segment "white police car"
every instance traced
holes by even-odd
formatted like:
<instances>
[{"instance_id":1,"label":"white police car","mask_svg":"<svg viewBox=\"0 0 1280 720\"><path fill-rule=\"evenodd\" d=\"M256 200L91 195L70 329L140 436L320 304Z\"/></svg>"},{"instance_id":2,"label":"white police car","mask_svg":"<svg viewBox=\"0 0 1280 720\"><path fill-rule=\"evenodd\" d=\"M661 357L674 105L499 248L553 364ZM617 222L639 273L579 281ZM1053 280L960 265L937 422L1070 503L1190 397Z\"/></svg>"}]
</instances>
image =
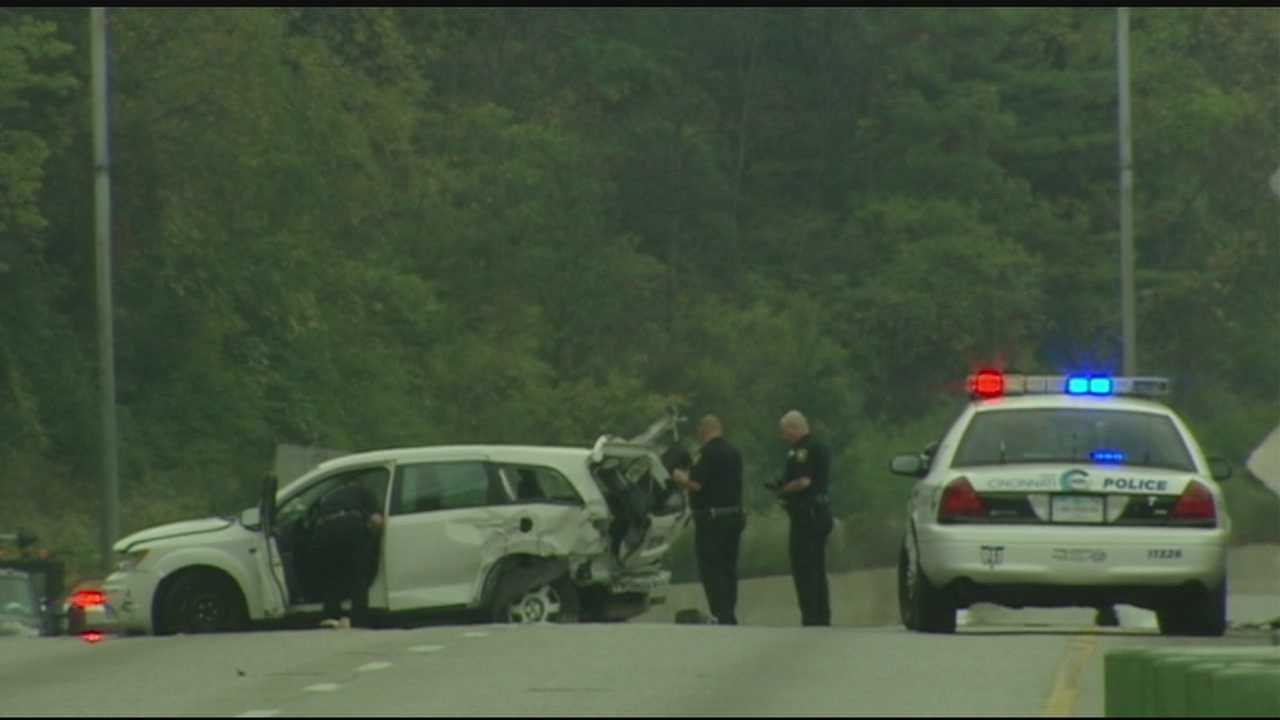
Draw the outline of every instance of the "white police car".
<instances>
[{"instance_id":1,"label":"white police car","mask_svg":"<svg viewBox=\"0 0 1280 720\"><path fill-rule=\"evenodd\" d=\"M1217 481L1230 477L1231 467L1225 460L1205 457L1189 429L1172 409L1150 398L1168 393L1169 382L1162 378L1017 375L985 370L968 377L972 399L941 440L920 454L900 455L892 460L893 473L923 478L914 486L899 564L899 602L902 621L908 629L938 633L955 632L957 610L982 601L1013 607L1104 607L1123 603L1155 610L1163 634L1222 635L1226 625L1226 556L1231 525Z\"/></svg>"}]
</instances>

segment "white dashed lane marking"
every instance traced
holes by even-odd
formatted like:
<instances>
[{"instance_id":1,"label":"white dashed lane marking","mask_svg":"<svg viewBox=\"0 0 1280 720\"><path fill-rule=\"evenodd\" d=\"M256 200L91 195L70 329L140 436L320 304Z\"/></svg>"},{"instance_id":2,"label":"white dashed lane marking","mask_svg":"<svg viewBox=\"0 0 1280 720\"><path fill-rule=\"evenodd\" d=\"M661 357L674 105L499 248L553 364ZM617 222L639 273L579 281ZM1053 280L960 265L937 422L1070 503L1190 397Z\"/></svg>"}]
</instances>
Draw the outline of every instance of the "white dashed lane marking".
<instances>
[{"instance_id":1,"label":"white dashed lane marking","mask_svg":"<svg viewBox=\"0 0 1280 720\"><path fill-rule=\"evenodd\" d=\"M370 672L382 670L392 666L392 662L380 661L376 661L374 662L367 663L355 669L358 672Z\"/></svg>"},{"instance_id":2,"label":"white dashed lane marking","mask_svg":"<svg viewBox=\"0 0 1280 720\"><path fill-rule=\"evenodd\" d=\"M272 717L280 714L280 711L275 709L255 709L244 712L236 717L249 718L255 718Z\"/></svg>"},{"instance_id":3,"label":"white dashed lane marking","mask_svg":"<svg viewBox=\"0 0 1280 720\"><path fill-rule=\"evenodd\" d=\"M311 692L332 692L336 690L340 687L338 683L319 683L317 684L311 685L304 688L304 691Z\"/></svg>"},{"instance_id":4,"label":"white dashed lane marking","mask_svg":"<svg viewBox=\"0 0 1280 720\"><path fill-rule=\"evenodd\" d=\"M443 649L444 645L418 645L409 647L408 650L415 653L430 653L437 652Z\"/></svg>"},{"instance_id":5,"label":"white dashed lane marking","mask_svg":"<svg viewBox=\"0 0 1280 720\"><path fill-rule=\"evenodd\" d=\"M472 638L477 638L486 637L490 634L484 631L471 631L463 633L463 637Z\"/></svg>"}]
</instances>

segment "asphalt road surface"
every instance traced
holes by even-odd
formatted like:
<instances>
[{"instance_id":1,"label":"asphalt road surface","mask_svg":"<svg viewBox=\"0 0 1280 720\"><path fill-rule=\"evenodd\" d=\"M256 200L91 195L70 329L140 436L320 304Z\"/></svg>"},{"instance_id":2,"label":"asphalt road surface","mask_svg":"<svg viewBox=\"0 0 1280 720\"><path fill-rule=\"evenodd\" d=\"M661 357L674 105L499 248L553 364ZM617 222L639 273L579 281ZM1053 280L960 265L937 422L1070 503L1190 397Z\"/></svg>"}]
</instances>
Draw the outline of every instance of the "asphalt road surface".
<instances>
[{"instance_id":1,"label":"asphalt road surface","mask_svg":"<svg viewBox=\"0 0 1280 720\"><path fill-rule=\"evenodd\" d=\"M519 715L524 716L626 715L739 716L847 715L1008 716L1102 715L1102 660L1107 649L1139 645L1267 645L1271 633L1255 627L1234 627L1224 639L1161 638L1142 611L1122 607L1120 628L1093 628L1090 610L1005 610L984 605L967 612L956 636L912 634L876 615L893 600L882 598L887 571L832 578L836 628L799 628L789 578L743 581L741 627L671 625L670 617L687 599L698 599L697 588L673 586L669 603L628 624L559 626L456 626L398 630L305 630L158 638L110 638L91 644L77 638L13 639L0 643L0 715L193 716ZM1237 625L1268 618L1279 601L1278 548L1261 548L1233 558L1231 618Z\"/></svg>"}]
</instances>

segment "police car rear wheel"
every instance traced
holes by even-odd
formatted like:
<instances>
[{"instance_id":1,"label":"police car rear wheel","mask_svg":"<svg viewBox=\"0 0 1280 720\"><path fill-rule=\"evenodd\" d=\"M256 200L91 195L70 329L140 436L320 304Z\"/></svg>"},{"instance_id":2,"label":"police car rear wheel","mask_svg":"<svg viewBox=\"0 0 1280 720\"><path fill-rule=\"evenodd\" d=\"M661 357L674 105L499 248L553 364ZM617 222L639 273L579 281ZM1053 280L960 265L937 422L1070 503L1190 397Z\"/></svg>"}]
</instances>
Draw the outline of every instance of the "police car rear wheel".
<instances>
[{"instance_id":1,"label":"police car rear wheel","mask_svg":"<svg viewBox=\"0 0 1280 720\"><path fill-rule=\"evenodd\" d=\"M232 631L242 628L244 621L244 609L238 590L230 585L230 581L211 573L193 572L178 578L166 594L163 607L163 630L167 632L191 634Z\"/></svg>"},{"instance_id":2,"label":"police car rear wheel","mask_svg":"<svg viewBox=\"0 0 1280 720\"><path fill-rule=\"evenodd\" d=\"M923 573L917 557L909 583L912 607L910 615L914 621L916 630L931 633L950 634L956 631L956 608L949 594L943 590L934 587Z\"/></svg>"},{"instance_id":3,"label":"police car rear wheel","mask_svg":"<svg viewBox=\"0 0 1280 720\"><path fill-rule=\"evenodd\" d=\"M1198 589L1192 590L1181 590L1175 593L1164 607L1156 609L1157 619L1161 633L1165 635L1222 636L1226 629L1226 581L1211 590Z\"/></svg>"},{"instance_id":4,"label":"police car rear wheel","mask_svg":"<svg viewBox=\"0 0 1280 720\"><path fill-rule=\"evenodd\" d=\"M898 603L901 622L907 630L916 630L917 626L911 589L914 571L906 545L900 549L900 554L898 566Z\"/></svg>"}]
</instances>

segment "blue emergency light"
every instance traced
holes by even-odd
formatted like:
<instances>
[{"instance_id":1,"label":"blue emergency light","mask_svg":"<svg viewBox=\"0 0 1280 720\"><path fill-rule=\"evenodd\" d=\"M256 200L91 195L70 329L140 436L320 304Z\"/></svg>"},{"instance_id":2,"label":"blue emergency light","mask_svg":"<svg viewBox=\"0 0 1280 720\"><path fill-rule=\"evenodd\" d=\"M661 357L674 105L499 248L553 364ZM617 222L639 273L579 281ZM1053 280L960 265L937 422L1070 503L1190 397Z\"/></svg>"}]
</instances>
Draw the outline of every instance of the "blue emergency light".
<instances>
[{"instance_id":1,"label":"blue emergency light","mask_svg":"<svg viewBox=\"0 0 1280 720\"><path fill-rule=\"evenodd\" d=\"M1102 396L1111 395L1113 391L1113 383L1111 378L1104 376L1094 375L1089 377L1081 376L1072 376L1067 379L1066 392L1070 395L1089 395Z\"/></svg>"},{"instance_id":2,"label":"blue emergency light","mask_svg":"<svg viewBox=\"0 0 1280 720\"><path fill-rule=\"evenodd\" d=\"M1116 450L1095 450L1090 453L1091 461L1102 464L1109 463L1123 463L1125 459L1124 453Z\"/></svg>"}]
</instances>

